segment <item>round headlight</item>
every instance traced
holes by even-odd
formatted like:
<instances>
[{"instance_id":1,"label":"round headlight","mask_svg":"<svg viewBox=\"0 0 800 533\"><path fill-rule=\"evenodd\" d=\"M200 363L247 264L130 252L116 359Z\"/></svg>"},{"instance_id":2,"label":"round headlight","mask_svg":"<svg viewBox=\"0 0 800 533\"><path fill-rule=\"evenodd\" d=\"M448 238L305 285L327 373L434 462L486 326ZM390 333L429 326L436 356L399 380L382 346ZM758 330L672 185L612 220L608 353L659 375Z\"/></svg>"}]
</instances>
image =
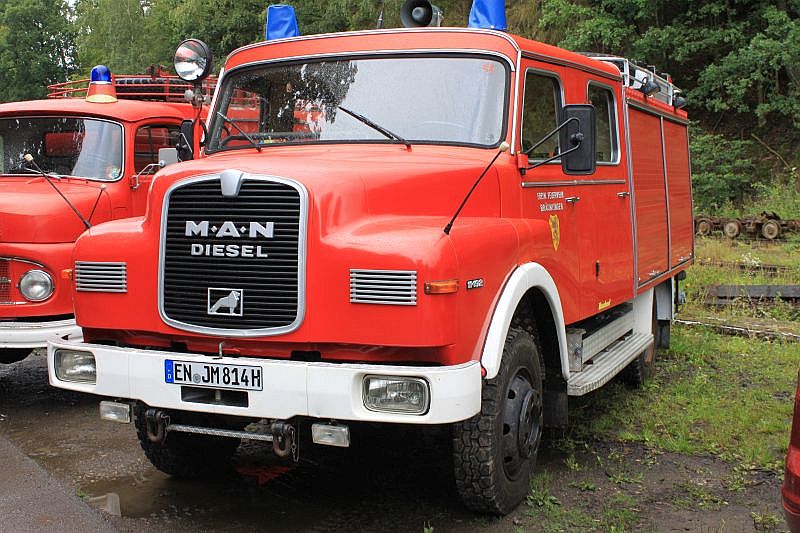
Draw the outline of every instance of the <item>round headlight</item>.
<instances>
[{"instance_id":1,"label":"round headlight","mask_svg":"<svg viewBox=\"0 0 800 533\"><path fill-rule=\"evenodd\" d=\"M19 289L22 295L28 300L33 302L37 302L45 300L53 294L54 290L53 280L49 274L41 270L30 270L23 275L19 284Z\"/></svg>"},{"instance_id":2,"label":"round headlight","mask_svg":"<svg viewBox=\"0 0 800 533\"><path fill-rule=\"evenodd\" d=\"M188 39L180 43L176 51L174 59L174 67L177 74L181 79L190 82L201 81L208 76L212 68L212 55L208 46L202 41L195 39Z\"/></svg>"}]
</instances>

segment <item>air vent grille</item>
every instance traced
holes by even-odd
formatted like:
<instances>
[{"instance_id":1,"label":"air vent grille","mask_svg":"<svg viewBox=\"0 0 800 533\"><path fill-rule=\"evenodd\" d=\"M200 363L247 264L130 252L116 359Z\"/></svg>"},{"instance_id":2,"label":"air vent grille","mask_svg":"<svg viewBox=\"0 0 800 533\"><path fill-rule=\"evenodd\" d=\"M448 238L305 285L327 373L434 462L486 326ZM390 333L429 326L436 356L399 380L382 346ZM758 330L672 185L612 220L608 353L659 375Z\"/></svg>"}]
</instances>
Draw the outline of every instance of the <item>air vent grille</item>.
<instances>
[{"instance_id":1,"label":"air vent grille","mask_svg":"<svg viewBox=\"0 0 800 533\"><path fill-rule=\"evenodd\" d=\"M417 305L417 271L350 269L350 303L394 305Z\"/></svg>"},{"instance_id":2,"label":"air vent grille","mask_svg":"<svg viewBox=\"0 0 800 533\"><path fill-rule=\"evenodd\" d=\"M123 293L127 293L127 267L125 262L88 262L78 261L75 265L75 271L76 287L77 291L86 292L100 292Z\"/></svg>"}]
</instances>

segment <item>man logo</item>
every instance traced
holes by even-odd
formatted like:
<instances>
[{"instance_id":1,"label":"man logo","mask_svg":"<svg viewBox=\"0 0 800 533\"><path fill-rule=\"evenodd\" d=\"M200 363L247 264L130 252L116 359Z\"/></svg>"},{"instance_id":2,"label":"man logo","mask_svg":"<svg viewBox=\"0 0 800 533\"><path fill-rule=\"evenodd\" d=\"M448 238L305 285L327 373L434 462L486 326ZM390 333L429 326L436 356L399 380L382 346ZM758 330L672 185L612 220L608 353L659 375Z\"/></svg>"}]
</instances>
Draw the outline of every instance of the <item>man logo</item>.
<instances>
[{"instance_id":1,"label":"man logo","mask_svg":"<svg viewBox=\"0 0 800 533\"><path fill-rule=\"evenodd\" d=\"M207 315L243 316L243 289L213 288L208 288L207 311Z\"/></svg>"}]
</instances>

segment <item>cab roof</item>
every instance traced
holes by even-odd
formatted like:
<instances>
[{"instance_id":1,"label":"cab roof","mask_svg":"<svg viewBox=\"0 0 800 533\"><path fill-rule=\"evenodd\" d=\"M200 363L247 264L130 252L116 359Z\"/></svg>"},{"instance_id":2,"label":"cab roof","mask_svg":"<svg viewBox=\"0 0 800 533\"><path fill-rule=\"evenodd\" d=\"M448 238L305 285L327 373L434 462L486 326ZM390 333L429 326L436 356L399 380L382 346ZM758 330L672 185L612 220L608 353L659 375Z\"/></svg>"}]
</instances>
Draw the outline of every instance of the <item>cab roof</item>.
<instances>
[{"instance_id":1,"label":"cab roof","mask_svg":"<svg viewBox=\"0 0 800 533\"><path fill-rule=\"evenodd\" d=\"M400 28L346 32L302 36L255 43L233 51L226 60L226 68L232 68L243 64L266 59L342 53L385 52L453 50L498 52L504 54L515 64L519 55L563 65L576 67L618 80L622 79L619 70L613 65L550 45L501 31L471 28L449 27Z\"/></svg>"},{"instance_id":2,"label":"cab roof","mask_svg":"<svg viewBox=\"0 0 800 533\"><path fill-rule=\"evenodd\" d=\"M113 103L93 103L87 102L82 98L57 98L51 99L33 100L0 104L0 116L9 115L79 115L110 119L125 122L135 122L149 118L173 118L178 120L194 118L194 112L188 103L179 103L127 100L121 99Z\"/></svg>"}]
</instances>

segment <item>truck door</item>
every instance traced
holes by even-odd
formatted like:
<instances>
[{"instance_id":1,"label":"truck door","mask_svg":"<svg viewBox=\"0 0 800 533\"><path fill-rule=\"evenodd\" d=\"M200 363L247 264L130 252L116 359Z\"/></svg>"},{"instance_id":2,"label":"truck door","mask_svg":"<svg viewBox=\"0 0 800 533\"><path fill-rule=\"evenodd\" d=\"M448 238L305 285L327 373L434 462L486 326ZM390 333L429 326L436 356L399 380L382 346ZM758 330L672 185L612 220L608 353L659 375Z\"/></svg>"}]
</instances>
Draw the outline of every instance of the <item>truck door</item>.
<instances>
[{"instance_id":1,"label":"truck door","mask_svg":"<svg viewBox=\"0 0 800 533\"><path fill-rule=\"evenodd\" d=\"M137 216L144 213L146 206L147 195L153 176L158 169L151 167L148 171L147 166L158 162L158 153L160 148L176 147L180 134L180 123L157 122L138 126L135 130L131 145L133 147L132 158L128 156L128 161L131 166L132 170L129 174L130 178L131 198L129 216Z\"/></svg>"},{"instance_id":2,"label":"truck door","mask_svg":"<svg viewBox=\"0 0 800 533\"><path fill-rule=\"evenodd\" d=\"M532 259L541 264L550 272L559 287L566 323L577 321L580 313L580 257L575 203L571 203L569 199L575 197L575 188L562 172L561 163L558 159L526 172L522 178L522 216L541 222L539 228L544 228L544 242L530 243ZM520 144L522 153L527 153L530 165L560 153L558 134L552 136L539 146L534 146L559 125L560 110L564 102L563 78L564 68L523 61L524 72L521 113Z\"/></svg>"},{"instance_id":3,"label":"truck door","mask_svg":"<svg viewBox=\"0 0 800 533\"><path fill-rule=\"evenodd\" d=\"M598 79L589 81L585 86L585 100L596 108L596 172L590 176L579 176L581 183L580 225L588 238L581 241L582 268L581 273L583 314L587 316L630 300L633 295L633 264L632 225L630 194L620 132L621 100L620 89Z\"/></svg>"}]
</instances>

